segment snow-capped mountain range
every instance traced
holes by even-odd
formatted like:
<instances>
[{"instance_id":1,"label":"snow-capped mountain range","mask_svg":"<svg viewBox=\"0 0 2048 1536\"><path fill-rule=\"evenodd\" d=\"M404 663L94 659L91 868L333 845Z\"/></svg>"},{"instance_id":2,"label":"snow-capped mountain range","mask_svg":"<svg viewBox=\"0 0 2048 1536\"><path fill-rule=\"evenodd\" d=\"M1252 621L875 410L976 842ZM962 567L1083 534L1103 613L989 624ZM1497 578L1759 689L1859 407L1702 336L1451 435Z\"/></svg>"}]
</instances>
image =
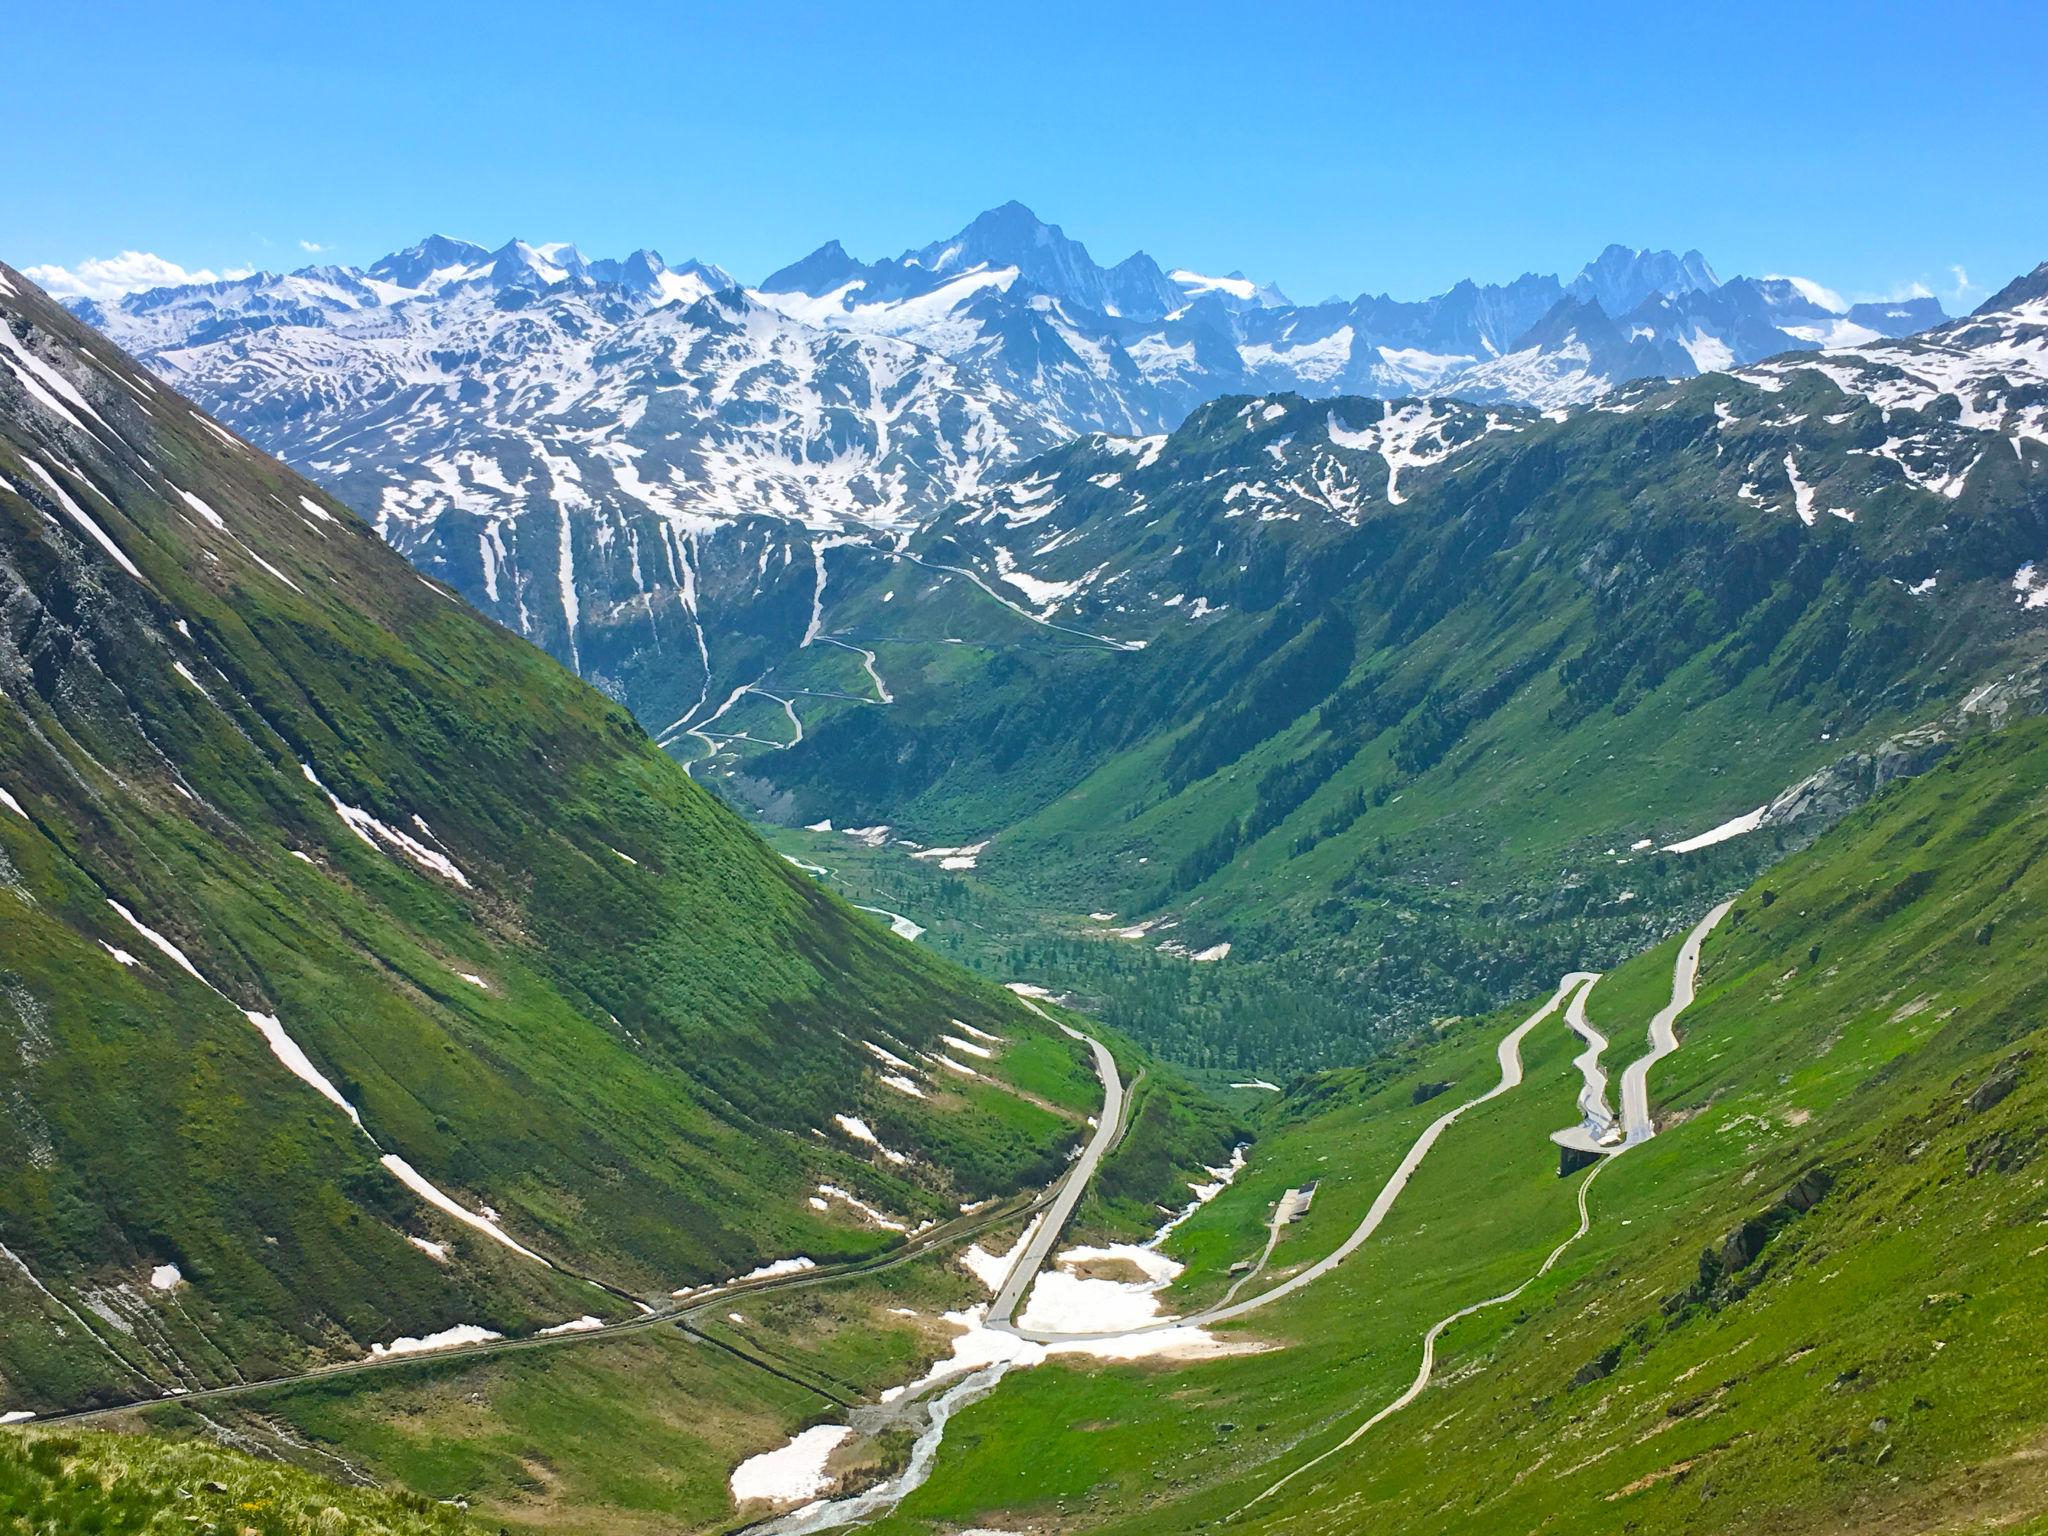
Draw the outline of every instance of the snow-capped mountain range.
<instances>
[{"instance_id":1,"label":"snow-capped mountain range","mask_svg":"<svg viewBox=\"0 0 2048 1536\"><path fill-rule=\"evenodd\" d=\"M1831 518L1856 526L1868 512L1880 526L1919 496L1959 504L1974 474L2014 461L2032 475L2048 447L2048 265L2006 286L1974 314L1917 336L1773 358L1688 387L1712 393L1710 415L1695 397L1650 380L1619 388L1586 409L1489 407L1453 400L1255 398L1201 408L1171 435L1085 438L986 479L906 543L903 556L967 573L1045 622L1149 645L1167 626L1205 621L1233 606L1261 542L1310 547L1401 509L1480 455L1552 432L1582 439L1601 421L1645 420L1688 405L1707 422L1695 440L1711 443L1720 483L1700 482L1700 512L1732 502L1744 518L1795 520L1809 531ZM2048 549L2039 561L1996 568L2025 606L2048 607ZM1935 560L1903 566L1899 583L1919 598L1960 577ZM1984 565L1982 538L1955 540L1954 559ZM1825 380L1827 409L1815 411L1810 394ZM842 604L852 600L852 582L841 581Z\"/></svg>"},{"instance_id":2,"label":"snow-capped mountain range","mask_svg":"<svg viewBox=\"0 0 2048 1536\"><path fill-rule=\"evenodd\" d=\"M482 246L437 235L361 269L332 266L143 292L74 309L250 440L324 482L418 564L650 717L710 707L730 671L707 656L787 627L768 615L807 610L818 544L853 537L899 541L998 471L1080 434L1171 431L1195 408L1226 394L1442 396L1552 408L1589 401L1631 378L1689 373L1920 330L1943 319L1932 299L1850 307L1801 279L1718 279L1702 255L1609 248L1571 279L1533 275L1408 302L1376 295L1304 306L1245 276L1165 268L1141 252L1110 267L1014 202L979 216L957 234L892 259L861 262L833 241L750 289L708 262L667 263L651 250L593 261L568 244Z\"/></svg>"}]
</instances>

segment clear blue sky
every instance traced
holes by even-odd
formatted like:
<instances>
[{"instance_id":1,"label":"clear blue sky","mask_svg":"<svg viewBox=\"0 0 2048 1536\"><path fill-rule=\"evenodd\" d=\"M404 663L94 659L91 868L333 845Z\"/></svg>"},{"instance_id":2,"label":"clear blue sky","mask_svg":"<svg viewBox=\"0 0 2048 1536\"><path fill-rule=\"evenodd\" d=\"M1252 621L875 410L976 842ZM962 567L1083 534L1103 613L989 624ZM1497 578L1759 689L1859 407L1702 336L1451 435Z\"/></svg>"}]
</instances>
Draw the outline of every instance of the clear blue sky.
<instances>
[{"instance_id":1,"label":"clear blue sky","mask_svg":"<svg viewBox=\"0 0 2048 1536\"><path fill-rule=\"evenodd\" d=\"M0 254L19 267L149 251L191 269L302 265L301 241L359 263L437 229L483 242L573 240L593 255L652 245L673 259L699 254L751 281L835 235L859 256L890 254L953 231L977 211L1015 196L1111 261L1142 245L1164 262L1272 278L1301 300L1369 290L1419 297L1457 279L1575 268L1607 241L1702 248L1721 271L1807 274L1854 297L1921 280L1950 302L1957 265L1983 290L2048 257L2048 7L2038 4L1513 5L1243 4L651 4L582 8L510 0L455 6L95 4L21 6L6 23L7 134L0 141Z\"/></svg>"}]
</instances>

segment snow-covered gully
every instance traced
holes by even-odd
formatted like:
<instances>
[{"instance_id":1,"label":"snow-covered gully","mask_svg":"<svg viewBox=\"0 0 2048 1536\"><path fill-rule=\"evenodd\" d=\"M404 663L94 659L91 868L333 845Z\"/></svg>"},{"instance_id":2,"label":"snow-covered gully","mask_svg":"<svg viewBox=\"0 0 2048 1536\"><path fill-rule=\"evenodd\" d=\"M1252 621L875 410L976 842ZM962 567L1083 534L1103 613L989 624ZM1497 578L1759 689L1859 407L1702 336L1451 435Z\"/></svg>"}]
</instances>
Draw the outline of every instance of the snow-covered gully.
<instances>
[{"instance_id":1,"label":"snow-covered gully","mask_svg":"<svg viewBox=\"0 0 2048 1536\"><path fill-rule=\"evenodd\" d=\"M467 1209L428 1180L402 1158L386 1151L364 1124L359 1111L321 1071L275 1015L241 1007L199 970L182 950L158 932L142 923L128 907L109 897L108 904L144 941L237 1011L261 1034L274 1056L285 1069L341 1111L379 1154L380 1165L419 1199L513 1251L548 1268L556 1267L548 1259L519 1243L499 1226L495 1218Z\"/></svg>"}]
</instances>

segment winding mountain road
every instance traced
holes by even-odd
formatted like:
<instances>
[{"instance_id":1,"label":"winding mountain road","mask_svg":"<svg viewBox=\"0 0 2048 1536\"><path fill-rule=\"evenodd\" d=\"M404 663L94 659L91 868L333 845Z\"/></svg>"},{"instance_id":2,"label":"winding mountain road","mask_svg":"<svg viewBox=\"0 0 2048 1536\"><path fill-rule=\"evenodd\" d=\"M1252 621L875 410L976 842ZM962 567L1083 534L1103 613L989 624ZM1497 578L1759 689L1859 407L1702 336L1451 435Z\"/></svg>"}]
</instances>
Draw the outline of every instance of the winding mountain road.
<instances>
[{"instance_id":1,"label":"winding mountain road","mask_svg":"<svg viewBox=\"0 0 2048 1536\"><path fill-rule=\"evenodd\" d=\"M1687 934L1675 962L1671 1001L1652 1018L1649 1028L1649 1051L1625 1068L1621 1081L1622 1118L1625 1130L1625 1147L1636 1145L1656 1135L1648 1104L1647 1078L1651 1068L1678 1049L1674 1021L1694 1002L1696 978L1703 941L1733 907L1732 899L1716 906Z\"/></svg>"},{"instance_id":2,"label":"winding mountain road","mask_svg":"<svg viewBox=\"0 0 2048 1536\"><path fill-rule=\"evenodd\" d=\"M1647 1078L1651 1068L1678 1049L1674 1022L1695 1000L1697 973L1703 941L1733 907L1732 899L1715 906L1688 934L1674 963L1671 1000L1651 1018L1647 1052L1626 1067L1622 1080L1623 1115L1627 1133L1619 1146L1597 1148L1607 1155L1592 1168L1578 1190L1579 1223L1576 1231L1559 1244L1530 1277L1508 1292L1460 1308L1437 1321L1423 1336L1421 1359L1416 1377L1400 1395L1380 1408L1341 1441L1276 1480L1234 1513L1239 1517L1292 1482L1358 1442L1368 1432L1415 1401L1428 1386L1434 1371L1436 1345L1444 1332L1460 1320L1514 1300L1554 1267L1566 1250L1590 1232L1589 1193L1594 1180L1615 1156L1656 1135L1648 1105ZM1585 1111L1591 1098L1605 1112L1604 1075L1596 1065L1606 1042L1583 1016L1592 977L1574 998L1566 1019L1590 1046L1575 1062L1587 1080L1579 1102Z\"/></svg>"},{"instance_id":3,"label":"winding mountain road","mask_svg":"<svg viewBox=\"0 0 2048 1536\"><path fill-rule=\"evenodd\" d=\"M1587 1048L1572 1064L1582 1073L1583 1085L1578 1101L1583 1119L1583 1128L1596 1142L1614 1126L1616 1117L1607 1102L1607 1074L1600 1060L1610 1042L1586 1017L1586 1006L1593 988L1589 985L1574 996L1565 1016L1567 1025L1587 1043Z\"/></svg>"},{"instance_id":4,"label":"winding mountain road","mask_svg":"<svg viewBox=\"0 0 2048 1536\"><path fill-rule=\"evenodd\" d=\"M1223 1322L1255 1312L1325 1277L1368 1240L1379 1227L1436 1141L1466 1112L1513 1089L1524 1080L1521 1047L1528 1034L1560 1008L1568 998L1597 980L1596 972L1567 973L1549 1000L1499 1042L1496 1051L1501 1077L1492 1088L1444 1113L1423 1130L1386 1181L1362 1221L1337 1248L1302 1272L1255 1296L1115 1333L1119 1337ZM992 1308L988 1324L1037 1343L1071 1343L1109 1336L1102 1333L1048 1332L1017 1327L1012 1320L1015 1303L1025 1292L1057 1238L1065 1212L1045 1222L1033 1240L1036 1256L1026 1253L1004 1281L1003 1293L1012 1295L1010 1309L999 1314ZM1076 1200L1080 1189L1071 1187Z\"/></svg>"}]
</instances>

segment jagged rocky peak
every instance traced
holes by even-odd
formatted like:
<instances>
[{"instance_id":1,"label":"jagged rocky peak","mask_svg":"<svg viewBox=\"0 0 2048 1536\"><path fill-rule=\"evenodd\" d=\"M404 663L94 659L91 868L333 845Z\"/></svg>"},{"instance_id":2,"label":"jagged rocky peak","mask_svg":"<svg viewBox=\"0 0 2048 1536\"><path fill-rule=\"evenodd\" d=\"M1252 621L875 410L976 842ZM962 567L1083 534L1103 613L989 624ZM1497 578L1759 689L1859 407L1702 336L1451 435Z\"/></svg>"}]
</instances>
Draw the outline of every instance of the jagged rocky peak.
<instances>
[{"instance_id":1,"label":"jagged rocky peak","mask_svg":"<svg viewBox=\"0 0 2048 1536\"><path fill-rule=\"evenodd\" d=\"M2048 261L2044 261L2028 273L2016 278L1988 299L1973 312L1979 316L2006 312L2032 302L2048 299Z\"/></svg>"},{"instance_id":2,"label":"jagged rocky peak","mask_svg":"<svg viewBox=\"0 0 2048 1536\"><path fill-rule=\"evenodd\" d=\"M1721 283L1704 256L1696 249L1680 255L1668 250L1635 249L1612 243L1579 271L1566 290L1575 298L1596 300L1610 316L1624 316L1655 294L1677 296L1693 292L1712 291Z\"/></svg>"}]
</instances>

